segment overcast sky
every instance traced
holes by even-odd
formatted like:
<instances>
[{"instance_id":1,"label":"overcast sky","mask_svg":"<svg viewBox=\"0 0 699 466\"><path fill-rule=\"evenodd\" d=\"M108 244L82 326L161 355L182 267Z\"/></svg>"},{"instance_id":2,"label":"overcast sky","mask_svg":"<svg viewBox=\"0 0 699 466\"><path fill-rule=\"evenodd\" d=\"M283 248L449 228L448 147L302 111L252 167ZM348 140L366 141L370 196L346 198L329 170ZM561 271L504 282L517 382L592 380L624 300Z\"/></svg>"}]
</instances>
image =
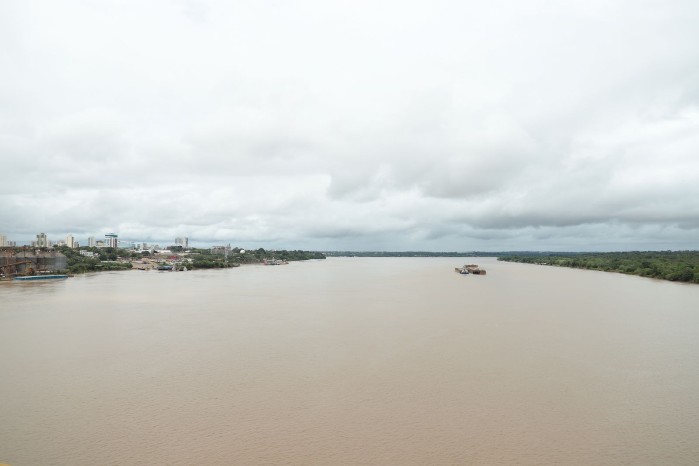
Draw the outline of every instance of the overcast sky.
<instances>
[{"instance_id":1,"label":"overcast sky","mask_svg":"<svg viewBox=\"0 0 699 466\"><path fill-rule=\"evenodd\" d=\"M79 239L115 231L121 238L172 243L176 236L188 236L194 243L313 249L452 250L576 250L699 249L699 3L695 0L466 1L188 0L0 0L0 233L17 242L31 241L39 231L58 241L71 232Z\"/></svg>"}]
</instances>

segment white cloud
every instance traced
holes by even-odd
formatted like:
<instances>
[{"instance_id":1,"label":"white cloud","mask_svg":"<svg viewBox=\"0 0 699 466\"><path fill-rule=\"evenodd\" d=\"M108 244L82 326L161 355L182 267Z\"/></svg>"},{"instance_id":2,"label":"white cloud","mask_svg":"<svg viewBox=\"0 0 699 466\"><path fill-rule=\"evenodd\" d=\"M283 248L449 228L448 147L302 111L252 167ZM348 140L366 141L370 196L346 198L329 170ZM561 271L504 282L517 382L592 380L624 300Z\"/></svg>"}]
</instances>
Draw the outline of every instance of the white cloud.
<instances>
[{"instance_id":1,"label":"white cloud","mask_svg":"<svg viewBox=\"0 0 699 466\"><path fill-rule=\"evenodd\" d=\"M91 235L113 230L128 238L168 241L181 234L204 241L332 249L558 249L697 248L699 227L699 57L697 53L699 10L694 2L545 2L361 1L343 4L310 0L245 2L201 1L109 2L78 0L58 3L38 0L0 5L0 169L0 231L21 242L38 233Z\"/></svg>"}]
</instances>

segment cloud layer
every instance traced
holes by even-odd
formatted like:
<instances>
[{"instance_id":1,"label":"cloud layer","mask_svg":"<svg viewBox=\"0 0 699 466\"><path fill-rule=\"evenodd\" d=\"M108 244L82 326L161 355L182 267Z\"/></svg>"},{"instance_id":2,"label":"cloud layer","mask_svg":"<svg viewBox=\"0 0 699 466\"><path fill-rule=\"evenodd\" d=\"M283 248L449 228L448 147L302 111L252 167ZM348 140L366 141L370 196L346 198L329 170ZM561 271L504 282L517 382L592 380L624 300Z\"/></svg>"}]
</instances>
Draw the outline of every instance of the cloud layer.
<instances>
[{"instance_id":1,"label":"cloud layer","mask_svg":"<svg viewBox=\"0 0 699 466\"><path fill-rule=\"evenodd\" d=\"M117 230L124 239L169 241L182 234L198 242L322 249L421 249L446 250L559 249L699 249L699 6L689 1L454 2L191 1L109 2L82 0L55 2L31 0L0 5L0 171L0 232L17 241L29 240L41 230L58 237L70 232L80 237Z\"/></svg>"}]
</instances>

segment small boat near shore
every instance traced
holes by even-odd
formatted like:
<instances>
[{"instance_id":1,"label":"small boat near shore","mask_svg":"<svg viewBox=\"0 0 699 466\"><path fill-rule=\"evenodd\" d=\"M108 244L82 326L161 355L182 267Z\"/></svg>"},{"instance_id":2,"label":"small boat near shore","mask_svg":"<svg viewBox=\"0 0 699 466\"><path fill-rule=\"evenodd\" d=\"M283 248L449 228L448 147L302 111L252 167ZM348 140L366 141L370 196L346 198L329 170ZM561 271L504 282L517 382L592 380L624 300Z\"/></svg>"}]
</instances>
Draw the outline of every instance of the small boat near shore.
<instances>
[{"instance_id":1,"label":"small boat near shore","mask_svg":"<svg viewBox=\"0 0 699 466\"><path fill-rule=\"evenodd\" d=\"M22 276L14 277L14 280L23 281L47 280L62 279L68 278L68 275L62 274L55 274L53 275L44 275Z\"/></svg>"},{"instance_id":2,"label":"small boat near shore","mask_svg":"<svg viewBox=\"0 0 699 466\"><path fill-rule=\"evenodd\" d=\"M284 265L288 264L288 261L284 260L277 259L271 258L273 259L264 259L262 263L265 265Z\"/></svg>"}]
</instances>

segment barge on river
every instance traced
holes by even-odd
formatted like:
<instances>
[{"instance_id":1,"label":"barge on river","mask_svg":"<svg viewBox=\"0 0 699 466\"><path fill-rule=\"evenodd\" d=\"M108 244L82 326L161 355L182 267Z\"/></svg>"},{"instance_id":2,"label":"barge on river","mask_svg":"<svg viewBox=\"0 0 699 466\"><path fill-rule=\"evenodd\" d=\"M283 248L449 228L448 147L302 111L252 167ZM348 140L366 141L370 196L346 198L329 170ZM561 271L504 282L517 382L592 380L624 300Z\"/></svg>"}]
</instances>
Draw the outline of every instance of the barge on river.
<instances>
[{"instance_id":1,"label":"barge on river","mask_svg":"<svg viewBox=\"0 0 699 466\"><path fill-rule=\"evenodd\" d=\"M461 267L455 267L455 272L462 274L486 275L485 269L480 268L477 264L468 264Z\"/></svg>"}]
</instances>

